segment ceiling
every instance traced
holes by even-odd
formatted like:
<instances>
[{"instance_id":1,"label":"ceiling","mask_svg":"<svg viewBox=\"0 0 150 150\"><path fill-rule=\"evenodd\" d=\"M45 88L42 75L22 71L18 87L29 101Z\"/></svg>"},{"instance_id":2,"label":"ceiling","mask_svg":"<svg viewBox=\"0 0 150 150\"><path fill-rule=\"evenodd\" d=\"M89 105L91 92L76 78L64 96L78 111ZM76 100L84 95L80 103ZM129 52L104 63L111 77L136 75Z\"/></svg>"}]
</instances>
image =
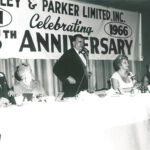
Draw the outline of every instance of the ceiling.
<instances>
[{"instance_id":1,"label":"ceiling","mask_svg":"<svg viewBox=\"0 0 150 150\"><path fill-rule=\"evenodd\" d=\"M78 1L86 2L94 4L97 4L105 6L117 8L126 10L137 11L143 13L150 13L150 0L80 0Z\"/></svg>"}]
</instances>

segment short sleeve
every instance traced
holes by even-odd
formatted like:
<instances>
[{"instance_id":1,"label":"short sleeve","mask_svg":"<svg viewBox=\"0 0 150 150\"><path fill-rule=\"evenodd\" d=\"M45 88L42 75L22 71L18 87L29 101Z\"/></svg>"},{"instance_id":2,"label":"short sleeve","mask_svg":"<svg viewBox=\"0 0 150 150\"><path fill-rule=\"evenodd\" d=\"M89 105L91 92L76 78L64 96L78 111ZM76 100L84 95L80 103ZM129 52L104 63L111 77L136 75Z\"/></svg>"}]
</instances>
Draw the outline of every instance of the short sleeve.
<instances>
[{"instance_id":1,"label":"short sleeve","mask_svg":"<svg viewBox=\"0 0 150 150\"><path fill-rule=\"evenodd\" d=\"M119 74L116 72L112 74L111 79L114 79L119 80Z\"/></svg>"}]
</instances>

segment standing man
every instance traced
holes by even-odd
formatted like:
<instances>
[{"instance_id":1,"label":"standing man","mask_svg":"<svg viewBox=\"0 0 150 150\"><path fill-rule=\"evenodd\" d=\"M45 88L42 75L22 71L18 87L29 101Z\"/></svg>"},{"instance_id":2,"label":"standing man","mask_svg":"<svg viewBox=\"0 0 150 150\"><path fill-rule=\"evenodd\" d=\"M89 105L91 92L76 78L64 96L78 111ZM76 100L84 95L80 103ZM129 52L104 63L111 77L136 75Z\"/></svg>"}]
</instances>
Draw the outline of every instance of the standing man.
<instances>
[{"instance_id":1,"label":"standing man","mask_svg":"<svg viewBox=\"0 0 150 150\"><path fill-rule=\"evenodd\" d=\"M54 66L53 71L56 75L62 82L63 86L64 97L72 97L79 93L80 91L88 89L88 81L86 68L87 64L85 55L81 52L85 50L84 45L84 38L81 34L77 34L75 35L74 35L72 43L73 44L73 48L70 49L62 55L60 59L58 60Z\"/></svg>"}]
</instances>

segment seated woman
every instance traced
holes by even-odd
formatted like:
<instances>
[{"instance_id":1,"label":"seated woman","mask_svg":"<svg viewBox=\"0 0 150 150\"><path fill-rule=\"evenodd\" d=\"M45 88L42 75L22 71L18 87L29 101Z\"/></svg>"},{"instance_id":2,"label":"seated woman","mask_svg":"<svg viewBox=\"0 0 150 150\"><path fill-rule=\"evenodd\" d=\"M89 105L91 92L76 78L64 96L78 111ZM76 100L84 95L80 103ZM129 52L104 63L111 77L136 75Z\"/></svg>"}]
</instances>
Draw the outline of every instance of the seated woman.
<instances>
[{"instance_id":1,"label":"seated woman","mask_svg":"<svg viewBox=\"0 0 150 150\"><path fill-rule=\"evenodd\" d=\"M135 82L133 74L130 71L129 73L129 68L128 57L125 55L119 55L114 61L113 63L114 67L114 68L116 72L114 73L113 74L111 78L111 84L112 88L118 92L118 93L122 94L128 92L129 92L133 89Z\"/></svg>"},{"instance_id":2,"label":"seated woman","mask_svg":"<svg viewBox=\"0 0 150 150\"><path fill-rule=\"evenodd\" d=\"M15 104L15 101L13 96L13 92L9 87L7 83L7 81L4 73L2 72L0 72L0 99L4 99L2 100L7 99L9 103L14 104Z\"/></svg>"},{"instance_id":3,"label":"seated woman","mask_svg":"<svg viewBox=\"0 0 150 150\"><path fill-rule=\"evenodd\" d=\"M27 95L29 96L26 98L31 97L31 95L34 95L32 96L37 98L39 97L46 96L45 92L43 88L38 81L34 80L32 73L32 71L29 65L27 64L23 64L23 63L18 66L17 66L15 74L15 78L18 80L17 84L15 84L14 88L14 92L16 96L21 96L19 95L26 96L24 95L28 96Z\"/></svg>"},{"instance_id":4,"label":"seated woman","mask_svg":"<svg viewBox=\"0 0 150 150\"><path fill-rule=\"evenodd\" d=\"M146 65L146 74L144 76L143 80L143 84L146 88L149 84L150 86L150 63Z\"/></svg>"}]
</instances>

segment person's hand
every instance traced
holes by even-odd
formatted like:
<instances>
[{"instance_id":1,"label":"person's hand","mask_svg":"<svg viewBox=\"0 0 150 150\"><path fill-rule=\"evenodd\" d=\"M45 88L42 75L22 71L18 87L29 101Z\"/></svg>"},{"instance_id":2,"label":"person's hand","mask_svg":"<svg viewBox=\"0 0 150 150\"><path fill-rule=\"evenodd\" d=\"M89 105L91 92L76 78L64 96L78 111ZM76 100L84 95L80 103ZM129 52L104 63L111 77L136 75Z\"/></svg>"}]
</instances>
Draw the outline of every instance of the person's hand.
<instances>
[{"instance_id":1,"label":"person's hand","mask_svg":"<svg viewBox=\"0 0 150 150\"><path fill-rule=\"evenodd\" d=\"M11 90L9 91L8 92L9 97L14 96L15 96L15 95L14 91Z\"/></svg>"},{"instance_id":2,"label":"person's hand","mask_svg":"<svg viewBox=\"0 0 150 150\"><path fill-rule=\"evenodd\" d=\"M133 87L135 89L137 89L141 87L141 83L140 82L136 82Z\"/></svg>"},{"instance_id":3,"label":"person's hand","mask_svg":"<svg viewBox=\"0 0 150 150\"><path fill-rule=\"evenodd\" d=\"M76 80L72 77L70 75L67 79L70 84L76 84Z\"/></svg>"}]
</instances>

